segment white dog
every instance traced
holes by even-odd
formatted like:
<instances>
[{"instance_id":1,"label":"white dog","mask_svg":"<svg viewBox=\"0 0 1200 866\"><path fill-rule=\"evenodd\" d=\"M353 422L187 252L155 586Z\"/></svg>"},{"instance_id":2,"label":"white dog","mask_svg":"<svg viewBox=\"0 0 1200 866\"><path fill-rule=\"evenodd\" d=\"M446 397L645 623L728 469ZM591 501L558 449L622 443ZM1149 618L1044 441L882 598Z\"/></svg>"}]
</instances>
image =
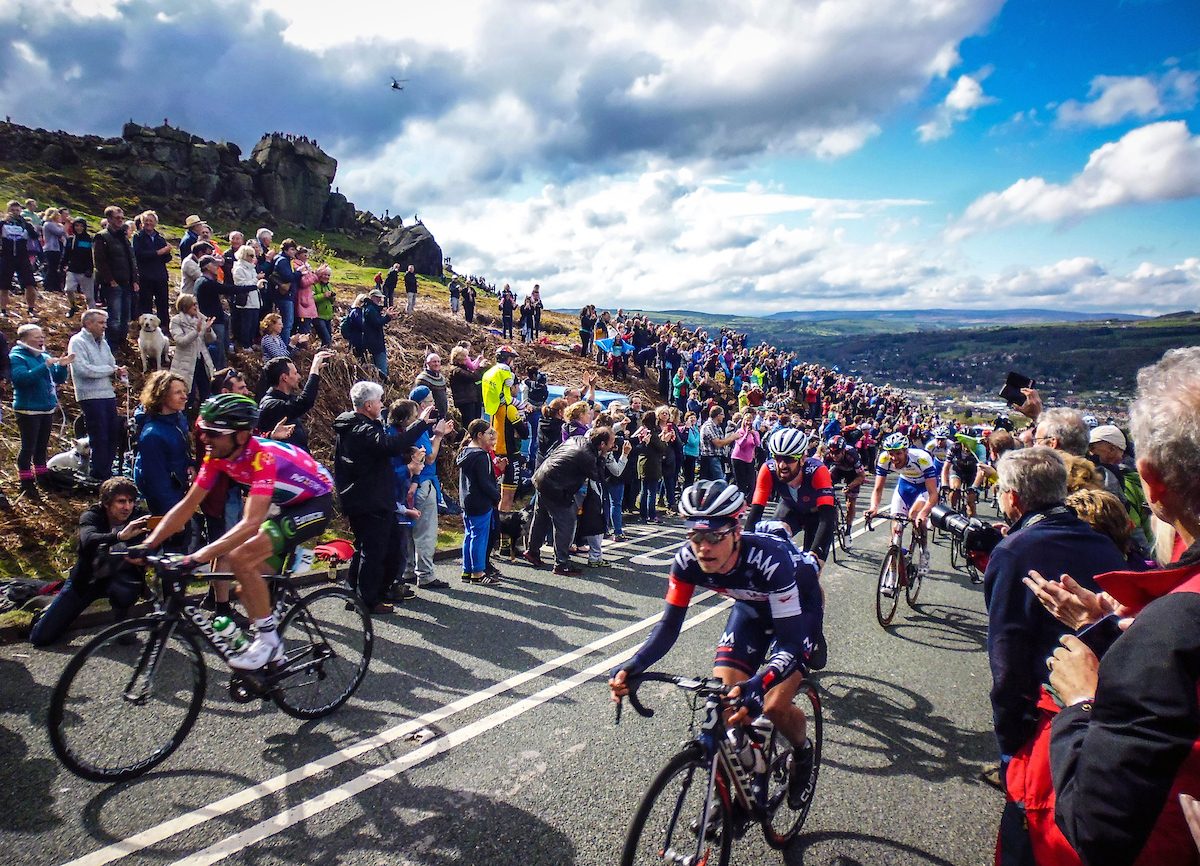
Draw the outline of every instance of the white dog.
<instances>
[{"instance_id":1,"label":"white dog","mask_svg":"<svg viewBox=\"0 0 1200 866\"><path fill-rule=\"evenodd\" d=\"M69 471L76 471L84 475L88 474L90 470L90 441L88 437L84 437L74 440L72 449L53 456L47 462L48 468L52 470Z\"/></svg>"},{"instance_id":2,"label":"white dog","mask_svg":"<svg viewBox=\"0 0 1200 866\"><path fill-rule=\"evenodd\" d=\"M155 314L146 313L139 317L139 326L138 345L141 358L143 374L148 371L151 359L154 360L155 369L160 370L167 368L170 362L169 342L161 328L159 319Z\"/></svg>"}]
</instances>

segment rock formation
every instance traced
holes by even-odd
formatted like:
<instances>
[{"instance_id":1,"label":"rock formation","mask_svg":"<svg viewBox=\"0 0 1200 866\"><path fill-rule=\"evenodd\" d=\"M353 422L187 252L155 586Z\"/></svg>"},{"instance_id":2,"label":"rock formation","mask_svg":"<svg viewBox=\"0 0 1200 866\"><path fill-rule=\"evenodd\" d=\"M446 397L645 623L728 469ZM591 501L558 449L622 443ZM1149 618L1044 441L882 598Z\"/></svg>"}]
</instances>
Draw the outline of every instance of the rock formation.
<instances>
[{"instance_id":1,"label":"rock formation","mask_svg":"<svg viewBox=\"0 0 1200 866\"><path fill-rule=\"evenodd\" d=\"M415 266L416 271L424 275L442 277L444 260L442 250L428 229L421 223L405 227L396 220L395 225L380 238L379 245L389 263L398 263L406 268L410 263Z\"/></svg>"}]
</instances>

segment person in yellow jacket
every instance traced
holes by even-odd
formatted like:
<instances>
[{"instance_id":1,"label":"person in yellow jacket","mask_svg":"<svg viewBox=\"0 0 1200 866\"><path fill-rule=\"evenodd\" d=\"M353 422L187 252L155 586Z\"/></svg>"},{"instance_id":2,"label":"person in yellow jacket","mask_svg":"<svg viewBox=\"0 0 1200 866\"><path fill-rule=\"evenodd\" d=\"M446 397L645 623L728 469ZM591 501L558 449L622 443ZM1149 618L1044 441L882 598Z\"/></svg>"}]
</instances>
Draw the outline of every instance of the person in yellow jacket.
<instances>
[{"instance_id":1,"label":"person in yellow jacket","mask_svg":"<svg viewBox=\"0 0 1200 866\"><path fill-rule=\"evenodd\" d=\"M487 370L482 377L482 387L484 408L496 433L495 453L499 457L506 457L507 461L501 481L501 497L499 508L502 515L512 510L516 492L516 457L520 455L520 441L529 435L529 427L520 408L516 403L512 390L516 380L510 365L516 354L508 345L502 345L497 352L497 363Z\"/></svg>"}]
</instances>

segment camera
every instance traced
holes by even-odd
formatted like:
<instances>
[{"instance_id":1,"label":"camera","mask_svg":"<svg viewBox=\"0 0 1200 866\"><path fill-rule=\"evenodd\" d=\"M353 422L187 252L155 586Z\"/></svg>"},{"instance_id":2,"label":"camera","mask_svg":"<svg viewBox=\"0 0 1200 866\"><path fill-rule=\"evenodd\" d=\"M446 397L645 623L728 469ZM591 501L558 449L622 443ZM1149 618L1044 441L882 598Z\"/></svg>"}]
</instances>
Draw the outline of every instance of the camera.
<instances>
[{"instance_id":1,"label":"camera","mask_svg":"<svg viewBox=\"0 0 1200 866\"><path fill-rule=\"evenodd\" d=\"M931 524L937 528L962 540L967 553L976 553L989 554L1003 539L1003 535L993 526L977 518L971 518L954 510L944 503L938 503L931 511L929 517Z\"/></svg>"}]
</instances>

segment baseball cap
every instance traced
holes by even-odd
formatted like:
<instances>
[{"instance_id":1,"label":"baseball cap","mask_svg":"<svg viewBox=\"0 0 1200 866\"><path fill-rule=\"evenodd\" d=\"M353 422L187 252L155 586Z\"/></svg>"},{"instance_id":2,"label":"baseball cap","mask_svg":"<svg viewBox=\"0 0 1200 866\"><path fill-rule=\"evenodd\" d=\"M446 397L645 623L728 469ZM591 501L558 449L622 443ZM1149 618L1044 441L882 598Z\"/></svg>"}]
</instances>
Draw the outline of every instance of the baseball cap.
<instances>
[{"instance_id":1,"label":"baseball cap","mask_svg":"<svg viewBox=\"0 0 1200 866\"><path fill-rule=\"evenodd\" d=\"M1127 449L1127 443L1124 434L1114 425L1100 425L1090 431L1089 443L1105 442L1123 451Z\"/></svg>"},{"instance_id":2,"label":"baseball cap","mask_svg":"<svg viewBox=\"0 0 1200 866\"><path fill-rule=\"evenodd\" d=\"M383 298L385 296L382 290L375 288L370 293L370 297L378 297Z\"/></svg>"}]
</instances>

